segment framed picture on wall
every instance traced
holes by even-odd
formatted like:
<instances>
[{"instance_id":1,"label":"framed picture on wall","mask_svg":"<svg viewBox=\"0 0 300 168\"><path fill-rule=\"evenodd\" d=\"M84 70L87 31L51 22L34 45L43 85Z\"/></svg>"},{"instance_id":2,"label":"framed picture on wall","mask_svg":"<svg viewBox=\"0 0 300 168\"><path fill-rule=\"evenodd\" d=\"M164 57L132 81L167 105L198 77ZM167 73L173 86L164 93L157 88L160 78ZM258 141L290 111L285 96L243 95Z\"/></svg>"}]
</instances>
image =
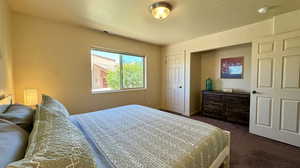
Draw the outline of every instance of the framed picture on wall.
<instances>
[{"instance_id":1,"label":"framed picture on wall","mask_svg":"<svg viewBox=\"0 0 300 168\"><path fill-rule=\"evenodd\" d=\"M221 75L220 75L222 79L241 79L243 78L244 64L244 57L235 57L231 58L222 58L221 61L221 69L220 71Z\"/></svg>"}]
</instances>

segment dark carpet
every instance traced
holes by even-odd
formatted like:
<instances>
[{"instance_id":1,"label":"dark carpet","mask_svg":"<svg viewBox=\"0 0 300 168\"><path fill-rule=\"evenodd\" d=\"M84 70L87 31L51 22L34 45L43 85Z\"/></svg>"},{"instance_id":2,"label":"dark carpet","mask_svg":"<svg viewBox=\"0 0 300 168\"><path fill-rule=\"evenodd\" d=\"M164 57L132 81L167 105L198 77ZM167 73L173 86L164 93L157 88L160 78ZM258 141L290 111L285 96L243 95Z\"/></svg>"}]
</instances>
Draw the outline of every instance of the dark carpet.
<instances>
[{"instance_id":1,"label":"dark carpet","mask_svg":"<svg viewBox=\"0 0 300 168\"><path fill-rule=\"evenodd\" d=\"M198 115L190 117L191 118L211 124L223 129L231 132L231 168L300 168L300 148L282 143L258 136L249 133L248 127L240 125L222 121L209 118Z\"/></svg>"}]
</instances>

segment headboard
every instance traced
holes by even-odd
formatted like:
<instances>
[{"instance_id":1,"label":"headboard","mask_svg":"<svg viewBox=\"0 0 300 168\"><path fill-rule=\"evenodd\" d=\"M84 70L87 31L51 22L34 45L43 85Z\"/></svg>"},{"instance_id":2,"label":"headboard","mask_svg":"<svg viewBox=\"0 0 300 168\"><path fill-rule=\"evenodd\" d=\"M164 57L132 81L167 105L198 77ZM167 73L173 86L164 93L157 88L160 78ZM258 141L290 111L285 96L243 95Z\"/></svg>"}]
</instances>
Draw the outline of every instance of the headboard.
<instances>
[{"instance_id":1,"label":"headboard","mask_svg":"<svg viewBox=\"0 0 300 168\"><path fill-rule=\"evenodd\" d=\"M9 96L1 95L0 96L0 105L11 104L12 104L12 96L8 95Z\"/></svg>"}]
</instances>

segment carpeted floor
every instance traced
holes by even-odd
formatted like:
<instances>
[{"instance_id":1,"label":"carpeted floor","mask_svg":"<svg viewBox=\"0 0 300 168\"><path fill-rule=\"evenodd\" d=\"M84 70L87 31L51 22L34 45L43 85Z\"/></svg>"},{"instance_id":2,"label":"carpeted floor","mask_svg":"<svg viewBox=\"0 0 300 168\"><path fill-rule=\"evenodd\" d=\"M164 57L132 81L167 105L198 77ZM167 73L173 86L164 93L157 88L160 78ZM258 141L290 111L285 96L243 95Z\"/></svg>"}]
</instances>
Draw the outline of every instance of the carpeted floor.
<instances>
[{"instance_id":1,"label":"carpeted floor","mask_svg":"<svg viewBox=\"0 0 300 168\"><path fill-rule=\"evenodd\" d=\"M300 148L289 145L275 141L262 137L251 134L248 131L248 127L240 125L213 119L197 115L192 117L194 119L208 123L216 126L223 129L231 132L231 168L300 168Z\"/></svg>"}]
</instances>

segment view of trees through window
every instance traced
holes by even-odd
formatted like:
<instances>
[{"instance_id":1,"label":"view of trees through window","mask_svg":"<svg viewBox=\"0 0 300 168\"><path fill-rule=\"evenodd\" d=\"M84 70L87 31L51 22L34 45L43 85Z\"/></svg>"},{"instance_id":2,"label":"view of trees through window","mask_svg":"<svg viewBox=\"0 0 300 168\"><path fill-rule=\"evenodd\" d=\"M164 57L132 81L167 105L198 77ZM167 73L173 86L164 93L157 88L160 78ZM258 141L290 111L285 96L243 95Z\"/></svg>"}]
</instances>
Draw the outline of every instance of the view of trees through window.
<instances>
[{"instance_id":1,"label":"view of trees through window","mask_svg":"<svg viewBox=\"0 0 300 168\"><path fill-rule=\"evenodd\" d=\"M144 73L145 75L144 68L144 57L125 54L111 52L103 51L92 49L91 52L92 59L93 91L117 90L125 89L144 88L145 86Z\"/></svg>"}]
</instances>

